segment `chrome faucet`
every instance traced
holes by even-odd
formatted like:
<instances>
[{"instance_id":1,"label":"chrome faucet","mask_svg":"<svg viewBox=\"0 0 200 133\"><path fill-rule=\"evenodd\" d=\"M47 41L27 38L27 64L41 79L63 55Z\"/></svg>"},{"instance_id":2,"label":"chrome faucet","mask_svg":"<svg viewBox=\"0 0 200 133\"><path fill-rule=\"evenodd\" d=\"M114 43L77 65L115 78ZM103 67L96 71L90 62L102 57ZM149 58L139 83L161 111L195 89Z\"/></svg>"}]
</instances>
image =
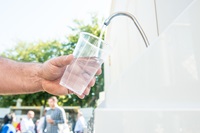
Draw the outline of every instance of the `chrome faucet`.
<instances>
[{"instance_id":1,"label":"chrome faucet","mask_svg":"<svg viewBox=\"0 0 200 133\"><path fill-rule=\"evenodd\" d=\"M146 47L148 47L150 45L145 33L144 32L142 28L135 17L131 14L127 12L118 12L114 13L108 18L104 21L104 25L108 26L110 23L110 22L114 17L119 16L126 16L130 18L131 18L131 19L134 23L139 31L145 43Z\"/></svg>"}]
</instances>

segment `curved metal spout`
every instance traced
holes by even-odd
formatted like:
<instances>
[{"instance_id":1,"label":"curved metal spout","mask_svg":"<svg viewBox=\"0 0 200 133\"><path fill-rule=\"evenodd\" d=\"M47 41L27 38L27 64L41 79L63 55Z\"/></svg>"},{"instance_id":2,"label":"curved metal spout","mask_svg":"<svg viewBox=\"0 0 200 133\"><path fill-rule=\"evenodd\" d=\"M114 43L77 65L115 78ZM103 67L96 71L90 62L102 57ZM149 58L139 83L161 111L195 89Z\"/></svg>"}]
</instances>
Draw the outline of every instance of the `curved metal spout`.
<instances>
[{"instance_id":1,"label":"curved metal spout","mask_svg":"<svg viewBox=\"0 0 200 133\"><path fill-rule=\"evenodd\" d=\"M132 19L130 20L134 20L133 21L140 33L145 43L146 47L148 47L150 45L145 33L144 32L142 28L135 17L131 14L127 12L117 12L113 14L108 18L104 21L104 25L108 26L110 23L110 22L114 17L119 16L126 16L130 18Z\"/></svg>"}]
</instances>

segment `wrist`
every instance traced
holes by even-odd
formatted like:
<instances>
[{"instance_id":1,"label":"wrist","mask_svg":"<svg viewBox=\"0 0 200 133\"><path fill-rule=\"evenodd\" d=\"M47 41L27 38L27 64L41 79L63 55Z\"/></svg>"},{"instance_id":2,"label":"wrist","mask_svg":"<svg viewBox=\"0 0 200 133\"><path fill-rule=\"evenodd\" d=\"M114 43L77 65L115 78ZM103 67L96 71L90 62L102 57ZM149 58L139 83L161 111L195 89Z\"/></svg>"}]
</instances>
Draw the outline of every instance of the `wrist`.
<instances>
[{"instance_id":1,"label":"wrist","mask_svg":"<svg viewBox=\"0 0 200 133\"><path fill-rule=\"evenodd\" d=\"M38 91L44 91L42 87L42 64L38 63L36 65L36 69L35 74L36 72L35 76L37 84Z\"/></svg>"},{"instance_id":2,"label":"wrist","mask_svg":"<svg viewBox=\"0 0 200 133\"><path fill-rule=\"evenodd\" d=\"M24 87L25 90L23 91L29 91L26 93L33 93L43 91L41 83L42 81L42 79L40 75L41 71L42 64L38 63L28 63L24 70L24 75L27 75L23 77L26 79L23 79Z\"/></svg>"}]
</instances>

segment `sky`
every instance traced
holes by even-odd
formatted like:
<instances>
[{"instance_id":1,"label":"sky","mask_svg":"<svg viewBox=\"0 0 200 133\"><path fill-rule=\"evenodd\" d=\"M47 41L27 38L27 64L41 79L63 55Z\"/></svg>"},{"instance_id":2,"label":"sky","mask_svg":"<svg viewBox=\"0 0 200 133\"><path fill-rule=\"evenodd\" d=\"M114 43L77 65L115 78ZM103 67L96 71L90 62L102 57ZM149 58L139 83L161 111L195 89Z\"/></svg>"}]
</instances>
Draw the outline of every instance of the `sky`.
<instances>
[{"instance_id":1,"label":"sky","mask_svg":"<svg viewBox=\"0 0 200 133\"><path fill-rule=\"evenodd\" d=\"M79 19L87 22L91 16L90 13L97 13L101 17L107 18L109 15L111 0L0 0L0 53L6 50L6 49L13 48L17 43L21 41L30 42L36 42L40 40L44 41L54 39L61 40L66 37L69 30L68 26L72 26L74 19Z\"/></svg>"}]
</instances>

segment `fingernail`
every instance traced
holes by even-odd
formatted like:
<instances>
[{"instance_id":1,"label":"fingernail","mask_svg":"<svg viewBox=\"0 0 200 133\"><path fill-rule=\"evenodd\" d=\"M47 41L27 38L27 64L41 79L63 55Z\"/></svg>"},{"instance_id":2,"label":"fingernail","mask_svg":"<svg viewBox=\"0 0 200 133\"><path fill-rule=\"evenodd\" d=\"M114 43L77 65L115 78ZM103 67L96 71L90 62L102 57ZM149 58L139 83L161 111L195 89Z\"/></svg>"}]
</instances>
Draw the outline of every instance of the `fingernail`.
<instances>
[{"instance_id":1,"label":"fingernail","mask_svg":"<svg viewBox=\"0 0 200 133\"><path fill-rule=\"evenodd\" d=\"M85 98L85 94L82 94L81 98L84 99Z\"/></svg>"}]
</instances>

